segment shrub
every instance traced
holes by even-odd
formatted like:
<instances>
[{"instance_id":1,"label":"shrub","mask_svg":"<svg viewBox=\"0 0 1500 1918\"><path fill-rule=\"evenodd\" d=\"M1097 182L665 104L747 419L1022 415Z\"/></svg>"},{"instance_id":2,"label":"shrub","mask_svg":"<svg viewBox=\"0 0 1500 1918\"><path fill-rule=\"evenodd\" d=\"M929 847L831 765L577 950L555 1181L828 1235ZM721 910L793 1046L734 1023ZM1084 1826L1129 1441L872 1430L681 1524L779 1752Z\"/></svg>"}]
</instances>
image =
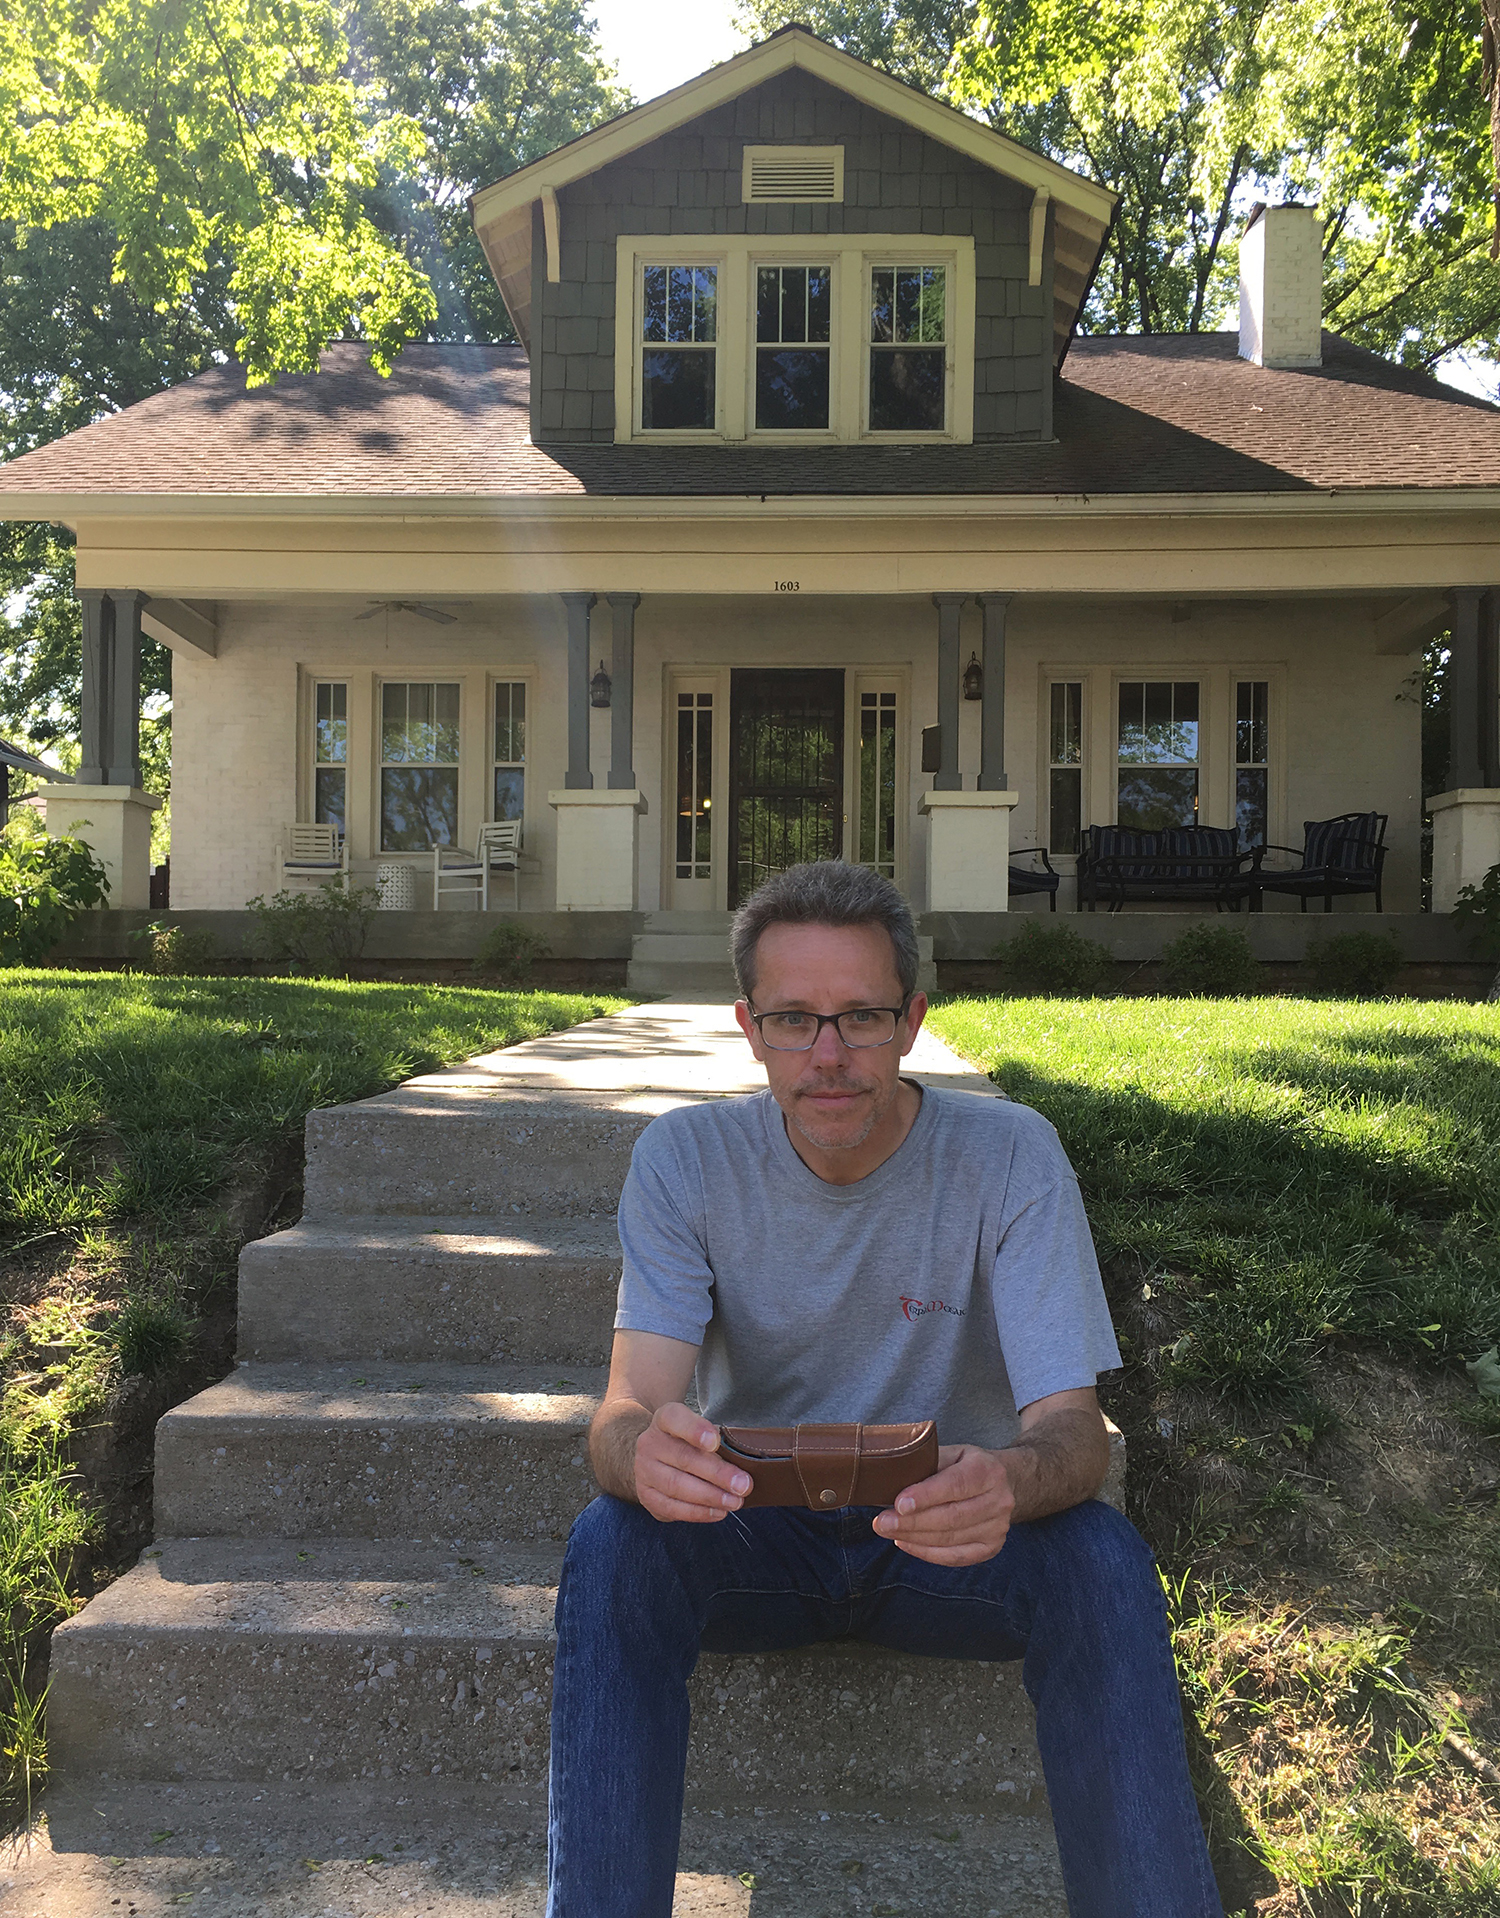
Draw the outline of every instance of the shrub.
<instances>
[{"instance_id":1,"label":"shrub","mask_svg":"<svg viewBox=\"0 0 1500 1918\"><path fill-rule=\"evenodd\" d=\"M1234 996L1256 991L1262 975L1245 933L1230 928L1198 925L1190 927L1164 949L1160 960L1164 982L1175 992L1196 996Z\"/></svg>"},{"instance_id":2,"label":"shrub","mask_svg":"<svg viewBox=\"0 0 1500 1918\"><path fill-rule=\"evenodd\" d=\"M505 921L486 936L473 962L473 970L506 987L521 987L529 982L535 961L550 955L550 945L541 935L513 921Z\"/></svg>"},{"instance_id":3,"label":"shrub","mask_svg":"<svg viewBox=\"0 0 1500 1918\"><path fill-rule=\"evenodd\" d=\"M141 969L154 974L177 976L201 973L210 970L219 956L217 943L208 932L165 921L153 921L130 936L139 945Z\"/></svg>"},{"instance_id":4,"label":"shrub","mask_svg":"<svg viewBox=\"0 0 1500 1918\"><path fill-rule=\"evenodd\" d=\"M71 836L53 839L14 827L0 835L0 965L33 964L45 959L81 911L103 903L110 887L105 869L86 842Z\"/></svg>"},{"instance_id":5,"label":"shrub","mask_svg":"<svg viewBox=\"0 0 1500 1918\"><path fill-rule=\"evenodd\" d=\"M1047 926L1032 918L1012 940L996 945L992 954L1002 963L1008 988L1017 992L1084 994L1093 993L1112 970L1113 962L1106 948L1066 926Z\"/></svg>"},{"instance_id":6,"label":"shrub","mask_svg":"<svg viewBox=\"0 0 1500 1918\"><path fill-rule=\"evenodd\" d=\"M379 903L378 891L345 887L335 880L306 891L279 891L268 901L260 895L246 903L254 919L245 943L250 956L274 962L287 958L301 968L328 958L345 965L361 955L371 918Z\"/></svg>"},{"instance_id":7,"label":"shrub","mask_svg":"<svg viewBox=\"0 0 1500 1918\"><path fill-rule=\"evenodd\" d=\"M1394 935L1356 932L1309 942L1305 958L1316 989L1343 997L1377 997L1389 994L1405 961Z\"/></svg>"},{"instance_id":8,"label":"shrub","mask_svg":"<svg viewBox=\"0 0 1500 1918\"><path fill-rule=\"evenodd\" d=\"M1489 869L1478 887L1466 886L1460 890L1452 915L1459 928L1467 933L1470 946L1477 959L1500 961L1500 862ZM1497 971L1487 996L1491 1002L1500 1001L1500 970Z\"/></svg>"}]
</instances>

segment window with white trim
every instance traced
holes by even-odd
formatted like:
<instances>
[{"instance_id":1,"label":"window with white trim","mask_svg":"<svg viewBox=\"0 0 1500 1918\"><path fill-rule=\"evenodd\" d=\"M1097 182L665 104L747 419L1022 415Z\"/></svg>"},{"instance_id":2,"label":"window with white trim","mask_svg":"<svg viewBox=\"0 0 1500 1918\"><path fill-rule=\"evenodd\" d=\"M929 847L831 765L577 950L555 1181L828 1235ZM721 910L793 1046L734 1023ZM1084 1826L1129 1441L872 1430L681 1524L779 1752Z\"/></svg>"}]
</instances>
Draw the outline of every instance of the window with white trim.
<instances>
[{"instance_id":1,"label":"window with white trim","mask_svg":"<svg viewBox=\"0 0 1500 1918\"><path fill-rule=\"evenodd\" d=\"M1049 811L1048 850L1054 853L1071 855L1079 852L1082 821L1083 736L1083 683L1079 681L1053 681L1049 690L1049 758L1048 791Z\"/></svg>"},{"instance_id":2,"label":"window with white trim","mask_svg":"<svg viewBox=\"0 0 1500 1918\"><path fill-rule=\"evenodd\" d=\"M718 265L714 264L647 264L641 270L641 428L646 431L712 430L717 422Z\"/></svg>"},{"instance_id":3,"label":"window with white trim","mask_svg":"<svg viewBox=\"0 0 1500 1918\"><path fill-rule=\"evenodd\" d=\"M677 880L706 880L712 877L712 815L714 695L710 690L678 692L677 699L676 732L677 796L675 871Z\"/></svg>"},{"instance_id":4,"label":"window with white trim","mask_svg":"<svg viewBox=\"0 0 1500 1918\"><path fill-rule=\"evenodd\" d=\"M1200 685L1198 681L1146 681L1120 681L1118 689L1117 775L1117 822L1121 827L1149 831L1197 825L1199 818L1201 766Z\"/></svg>"},{"instance_id":5,"label":"window with white trim","mask_svg":"<svg viewBox=\"0 0 1500 1918\"><path fill-rule=\"evenodd\" d=\"M1239 680L1235 687L1235 817L1241 848L1265 845L1268 835L1269 803L1269 682L1264 680Z\"/></svg>"},{"instance_id":6,"label":"window with white trim","mask_svg":"<svg viewBox=\"0 0 1500 1918\"><path fill-rule=\"evenodd\" d=\"M618 303L615 324L616 439L742 440L761 436L787 443L833 440L973 440L976 253L969 236L719 234L699 241L621 235L617 241L617 287L634 291Z\"/></svg>"},{"instance_id":7,"label":"window with white trim","mask_svg":"<svg viewBox=\"0 0 1500 1918\"><path fill-rule=\"evenodd\" d=\"M341 833L347 829L348 694L347 682L320 682L315 683L314 700L313 818L316 823L334 825Z\"/></svg>"},{"instance_id":8,"label":"window with white trim","mask_svg":"<svg viewBox=\"0 0 1500 1918\"><path fill-rule=\"evenodd\" d=\"M942 433L946 425L948 271L943 265L894 265L873 267L870 276L868 423L871 433Z\"/></svg>"},{"instance_id":9,"label":"window with white trim","mask_svg":"<svg viewBox=\"0 0 1500 1918\"><path fill-rule=\"evenodd\" d=\"M801 265L759 265L756 272L755 425L758 430L828 430L831 418L832 316L832 267L828 263Z\"/></svg>"},{"instance_id":10,"label":"window with white trim","mask_svg":"<svg viewBox=\"0 0 1500 1918\"><path fill-rule=\"evenodd\" d=\"M380 845L383 852L427 851L434 845L454 846L458 833L458 776L460 749L460 685L452 682L386 682L381 689L380 791Z\"/></svg>"},{"instance_id":11,"label":"window with white trim","mask_svg":"<svg viewBox=\"0 0 1500 1918\"><path fill-rule=\"evenodd\" d=\"M862 690L860 694L858 862L892 879L896 877L898 696L895 690Z\"/></svg>"},{"instance_id":12,"label":"window with white trim","mask_svg":"<svg viewBox=\"0 0 1500 1918\"><path fill-rule=\"evenodd\" d=\"M524 682L498 682L494 689L493 821L501 822L524 819L524 798L526 727L526 686Z\"/></svg>"}]
</instances>

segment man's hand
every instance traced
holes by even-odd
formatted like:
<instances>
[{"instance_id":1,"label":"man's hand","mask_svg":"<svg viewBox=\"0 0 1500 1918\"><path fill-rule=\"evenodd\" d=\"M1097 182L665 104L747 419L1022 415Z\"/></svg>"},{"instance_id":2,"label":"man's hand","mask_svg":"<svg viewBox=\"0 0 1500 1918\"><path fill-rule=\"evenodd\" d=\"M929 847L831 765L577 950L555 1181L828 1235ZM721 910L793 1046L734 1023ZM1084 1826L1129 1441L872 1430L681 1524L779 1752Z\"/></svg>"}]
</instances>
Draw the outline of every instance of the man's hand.
<instances>
[{"instance_id":1,"label":"man's hand","mask_svg":"<svg viewBox=\"0 0 1500 1918\"><path fill-rule=\"evenodd\" d=\"M967 1445L940 1448L938 1472L899 1494L894 1508L873 1520L875 1531L912 1555L935 1564L961 1566L983 1562L1000 1552L1011 1523L1045 1517L1095 1496L1104 1479L1110 1455L1106 1429L1093 1387L1055 1393L1026 1405L1020 1413L1020 1431L1013 1445L998 1453Z\"/></svg>"},{"instance_id":2,"label":"man's hand","mask_svg":"<svg viewBox=\"0 0 1500 1918\"><path fill-rule=\"evenodd\" d=\"M748 1474L718 1456L718 1429L679 1401L660 1405L636 1441L634 1457L634 1488L639 1504L656 1518L663 1521L716 1522L739 1508L753 1484Z\"/></svg>"},{"instance_id":3,"label":"man's hand","mask_svg":"<svg viewBox=\"0 0 1500 1918\"><path fill-rule=\"evenodd\" d=\"M984 1562L999 1553L1010 1526L1016 1501L1005 1455L973 1446L940 1447L938 1472L899 1494L894 1510L881 1513L873 1522L875 1531L913 1556L938 1565L964 1566Z\"/></svg>"}]
</instances>

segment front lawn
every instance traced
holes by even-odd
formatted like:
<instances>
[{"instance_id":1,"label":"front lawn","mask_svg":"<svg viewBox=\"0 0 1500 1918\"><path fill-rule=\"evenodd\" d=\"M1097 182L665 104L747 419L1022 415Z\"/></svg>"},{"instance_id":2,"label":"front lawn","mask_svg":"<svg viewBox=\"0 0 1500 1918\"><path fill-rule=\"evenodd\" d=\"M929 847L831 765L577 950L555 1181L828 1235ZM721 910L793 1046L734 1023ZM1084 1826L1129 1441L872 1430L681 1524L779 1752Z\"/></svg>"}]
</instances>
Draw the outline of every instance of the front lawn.
<instances>
[{"instance_id":1,"label":"front lawn","mask_svg":"<svg viewBox=\"0 0 1500 1918\"><path fill-rule=\"evenodd\" d=\"M0 970L0 1796L26 1797L45 1760L37 1702L48 1627L72 1608L88 1558L126 1556L149 1521L150 1430L159 1412L227 1369L233 1336L233 1274L239 1247L297 1208L303 1122L309 1110L371 1096L423 1070L578 1023L623 1003L598 996L310 979L211 978ZM86 1457L85 1487L72 1465Z\"/></svg>"},{"instance_id":2,"label":"front lawn","mask_svg":"<svg viewBox=\"0 0 1500 1918\"><path fill-rule=\"evenodd\" d=\"M1500 1340L1500 1006L1257 999L956 999L929 1015L942 1038L1055 1124L1080 1177L1110 1291L1126 1369L1105 1395L1130 1444L1131 1512L1156 1548L1176 1607L1179 1656L1200 1729L1196 1762L1216 1849L1246 1910L1368 1918L1468 1918L1500 1911L1500 1505L1500 1400L1484 1397L1463 1368Z\"/></svg>"}]
</instances>

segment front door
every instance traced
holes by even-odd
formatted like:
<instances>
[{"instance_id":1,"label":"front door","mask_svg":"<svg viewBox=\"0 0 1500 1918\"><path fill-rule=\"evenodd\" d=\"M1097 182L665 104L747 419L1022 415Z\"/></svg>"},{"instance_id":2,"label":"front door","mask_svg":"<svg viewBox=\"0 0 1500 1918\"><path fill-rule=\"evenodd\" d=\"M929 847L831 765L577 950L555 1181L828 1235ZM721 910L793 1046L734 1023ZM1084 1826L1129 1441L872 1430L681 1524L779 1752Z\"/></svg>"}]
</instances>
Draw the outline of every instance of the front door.
<instances>
[{"instance_id":1,"label":"front door","mask_svg":"<svg viewBox=\"0 0 1500 1918\"><path fill-rule=\"evenodd\" d=\"M843 819L845 676L842 670L741 669L731 674L729 904L737 905L767 876L804 861L842 857Z\"/></svg>"}]
</instances>

